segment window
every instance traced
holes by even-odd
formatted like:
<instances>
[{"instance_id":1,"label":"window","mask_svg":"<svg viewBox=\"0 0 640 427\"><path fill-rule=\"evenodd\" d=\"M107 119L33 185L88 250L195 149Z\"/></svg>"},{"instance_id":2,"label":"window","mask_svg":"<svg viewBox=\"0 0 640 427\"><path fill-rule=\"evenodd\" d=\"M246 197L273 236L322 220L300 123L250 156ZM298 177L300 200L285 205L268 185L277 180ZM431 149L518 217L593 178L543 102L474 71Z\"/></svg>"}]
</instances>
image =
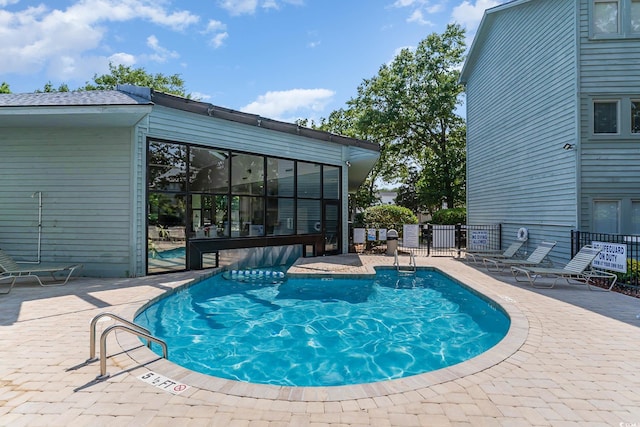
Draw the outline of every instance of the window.
<instances>
[{"instance_id":1,"label":"window","mask_svg":"<svg viewBox=\"0 0 640 427\"><path fill-rule=\"evenodd\" d=\"M614 134L618 133L618 101L594 101L593 106L593 123L594 125L593 130L594 134Z\"/></svg>"},{"instance_id":2,"label":"window","mask_svg":"<svg viewBox=\"0 0 640 427\"><path fill-rule=\"evenodd\" d=\"M300 234L321 233L321 204L320 200L310 200L298 199L297 216L297 233Z\"/></svg>"},{"instance_id":3,"label":"window","mask_svg":"<svg viewBox=\"0 0 640 427\"><path fill-rule=\"evenodd\" d=\"M289 198L267 198L267 214L266 235L289 235L295 233L294 224L294 213L295 211L294 200Z\"/></svg>"},{"instance_id":4,"label":"window","mask_svg":"<svg viewBox=\"0 0 640 427\"><path fill-rule=\"evenodd\" d=\"M277 159L273 158L267 158L267 196L294 197L294 161L290 160Z\"/></svg>"},{"instance_id":5,"label":"window","mask_svg":"<svg viewBox=\"0 0 640 427\"><path fill-rule=\"evenodd\" d=\"M323 195L324 199L339 199L340 193L340 169L337 167L324 166L323 171Z\"/></svg>"},{"instance_id":6,"label":"window","mask_svg":"<svg viewBox=\"0 0 640 427\"><path fill-rule=\"evenodd\" d=\"M321 198L321 166L317 164L302 162L298 162L297 167L297 197L314 198Z\"/></svg>"},{"instance_id":7,"label":"window","mask_svg":"<svg viewBox=\"0 0 640 427\"><path fill-rule=\"evenodd\" d=\"M631 27L631 32L640 33L640 0L632 0L631 5L630 11Z\"/></svg>"},{"instance_id":8,"label":"window","mask_svg":"<svg viewBox=\"0 0 640 427\"><path fill-rule=\"evenodd\" d=\"M240 194L260 196L264 194L264 158L261 156L233 153L232 156L232 167L231 190L233 194Z\"/></svg>"},{"instance_id":9,"label":"window","mask_svg":"<svg viewBox=\"0 0 640 427\"><path fill-rule=\"evenodd\" d=\"M190 187L191 191L215 193L227 193L229 181L229 156L228 152L220 151L211 149L192 147L190 151Z\"/></svg>"},{"instance_id":10,"label":"window","mask_svg":"<svg viewBox=\"0 0 640 427\"><path fill-rule=\"evenodd\" d=\"M340 211L342 170L340 166L279 158L183 143L149 140L147 155L148 256L147 257L147 272L177 271L185 269L192 250L186 243L193 240L195 245L207 246L206 240L263 237L267 240L276 236L292 236L288 239L280 237L277 241L298 242L296 235L316 235L325 233L326 250L337 250L340 244Z\"/></svg>"},{"instance_id":11,"label":"window","mask_svg":"<svg viewBox=\"0 0 640 427\"><path fill-rule=\"evenodd\" d=\"M591 7L591 36L598 38L640 37L640 0L592 0Z\"/></svg>"},{"instance_id":12,"label":"window","mask_svg":"<svg viewBox=\"0 0 640 427\"><path fill-rule=\"evenodd\" d=\"M632 201L631 223L631 228L630 233L636 235L640 235L640 201Z\"/></svg>"},{"instance_id":13,"label":"window","mask_svg":"<svg viewBox=\"0 0 640 427\"><path fill-rule=\"evenodd\" d=\"M631 133L640 133L640 100L631 100Z\"/></svg>"},{"instance_id":14,"label":"window","mask_svg":"<svg viewBox=\"0 0 640 427\"><path fill-rule=\"evenodd\" d=\"M168 191L179 192L186 190L186 172L187 168L186 153L186 147L182 145L156 142L150 142L148 150L148 174L149 188L158 191Z\"/></svg>"},{"instance_id":15,"label":"window","mask_svg":"<svg viewBox=\"0 0 640 427\"><path fill-rule=\"evenodd\" d=\"M619 1L609 1L595 0L593 10L593 26L594 34L600 35L601 34L619 34Z\"/></svg>"},{"instance_id":16,"label":"window","mask_svg":"<svg viewBox=\"0 0 640 427\"><path fill-rule=\"evenodd\" d=\"M619 231L619 201L593 201L593 232L600 233L617 234Z\"/></svg>"}]
</instances>

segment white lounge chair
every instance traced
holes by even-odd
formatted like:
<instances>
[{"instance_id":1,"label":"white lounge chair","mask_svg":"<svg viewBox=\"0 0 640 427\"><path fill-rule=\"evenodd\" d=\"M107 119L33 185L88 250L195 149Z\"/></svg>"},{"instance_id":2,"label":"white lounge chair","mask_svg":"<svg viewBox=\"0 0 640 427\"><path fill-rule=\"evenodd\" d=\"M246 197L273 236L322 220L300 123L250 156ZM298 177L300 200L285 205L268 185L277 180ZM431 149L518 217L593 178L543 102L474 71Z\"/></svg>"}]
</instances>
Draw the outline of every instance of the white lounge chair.
<instances>
[{"instance_id":1,"label":"white lounge chair","mask_svg":"<svg viewBox=\"0 0 640 427\"><path fill-rule=\"evenodd\" d=\"M0 282L7 280L11 280L9 288L6 292L0 292L0 294L7 294L10 292L18 278L25 277L34 277L41 286L61 286L66 284L74 271L83 266L79 264L66 266L21 265L15 262L10 256L0 249ZM50 274L54 282L43 282L38 274L46 274ZM55 276L59 273L63 273L67 275L62 277L63 281L59 281Z\"/></svg>"},{"instance_id":2,"label":"white lounge chair","mask_svg":"<svg viewBox=\"0 0 640 427\"><path fill-rule=\"evenodd\" d=\"M543 241L538 246L530 255L527 259L522 260L516 259L486 258L483 259L484 266L490 271L500 272L504 270L505 268L513 266L538 266L546 261L546 258L557 242L553 241L554 242Z\"/></svg>"},{"instance_id":3,"label":"white lounge chair","mask_svg":"<svg viewBox=\"0 0 640 427\"><path fill-rule=\"evenodd\" d=\"M591 268L591 264L601 250L590 245L586 245L562 268L524 267L512 266L511 270L517 282L525 282L522 275L526 275L528 281L533 287L542 288L553 288L559 279L566 279L568 284L572 280L587 284L589 290L592 290L592 284L593 280L598 279L611 280L610 285L607 291L610 291L615 284L617 279L615 274L608 272ZM555 277L555 280L549 285L544 285L536 284L536 278L545 277Z\"/></svg>"},{"instance_id":4,"label":"white lounge chair","mask_svg":"<svg viewBox=\"0 0 640 427\"><path fill-rule=\"evenodd\" d=\"M524 241L516 240L503 252L498 250L494 251L465 251L465 258L474 263L480 262L486 257L498 258L507 259L515 257L518 252L524 243Z\"/></svg>"}]
</instances>

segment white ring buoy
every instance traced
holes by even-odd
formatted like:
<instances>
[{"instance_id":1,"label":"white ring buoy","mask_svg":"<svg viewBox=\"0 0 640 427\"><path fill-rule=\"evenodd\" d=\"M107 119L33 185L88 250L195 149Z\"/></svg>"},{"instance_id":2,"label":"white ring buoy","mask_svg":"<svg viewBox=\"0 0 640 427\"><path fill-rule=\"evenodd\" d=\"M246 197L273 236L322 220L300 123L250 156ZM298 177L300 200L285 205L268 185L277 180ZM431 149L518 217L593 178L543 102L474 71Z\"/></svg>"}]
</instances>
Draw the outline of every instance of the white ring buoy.
<instances>
[{"instance_id":1,"label":"white ring buoy","mask_svg":"<svg viewBox=\"0 0 640 427\"><path fill-rule=\"evenodd\" d=\"M527 228L523 227L521 227L517 232L517 239L520 241L526 241L528 238L528 232Z\"/></svg>"},{"instance_id":2,"label":"white ring buoy","mask_svg":"<svg viewBox=\"0 0 640 427\"><path fill-rule=\"evenodd\" d=\"M315 231L317 231L317 232L321 231L321 224L320 222L316 222L314 226Z\"/></svg>"}]
</instances>

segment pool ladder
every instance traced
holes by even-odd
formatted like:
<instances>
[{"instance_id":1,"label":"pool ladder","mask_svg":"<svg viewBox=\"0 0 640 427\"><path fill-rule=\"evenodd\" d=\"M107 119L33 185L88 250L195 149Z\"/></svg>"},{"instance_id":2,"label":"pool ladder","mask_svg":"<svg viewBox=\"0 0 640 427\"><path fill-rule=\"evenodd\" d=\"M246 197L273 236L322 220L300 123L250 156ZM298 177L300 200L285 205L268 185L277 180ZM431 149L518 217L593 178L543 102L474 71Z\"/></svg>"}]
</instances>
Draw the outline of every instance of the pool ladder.
<instances>
[{"instance_id":1,"label":"pool ladder","mask_svg":"<svg viewBox=\"0 0 640 427\"><path fill-rule=\"evenodd\" d=\"M409 258L409 262L408 266L402 266L399 261L398 251L396 248L395 253L395 257L394 266L396 267L398 274L415 274L417 269L415 255L413 251L414 250L410 250Z\"/></svg>"},{"instance_id":2,"label":"pool ladder","mask_svg":"<svg viewBox=\"0 0 640 427\"><path fill-rule=\"evenodd\" d=\"M112 313L107 312L96 315L91 321L90 326L90 342L89 359L85 362L89 363L95 361L96 345L96 327L98 320L104 317L108 317L120 323L105 328L100 337L100 375L96 378L102 380L109 376L106 371L106 360L107 356L106 345L106 340L109 333L114 330L119 329L129 332L139 337L147 340L147 347L151 349L151 343L154 342L160 345L165 359L168 357L168 351L167 344L162 340L151 335L149 330Z\"/></svg>"}]
</instances>

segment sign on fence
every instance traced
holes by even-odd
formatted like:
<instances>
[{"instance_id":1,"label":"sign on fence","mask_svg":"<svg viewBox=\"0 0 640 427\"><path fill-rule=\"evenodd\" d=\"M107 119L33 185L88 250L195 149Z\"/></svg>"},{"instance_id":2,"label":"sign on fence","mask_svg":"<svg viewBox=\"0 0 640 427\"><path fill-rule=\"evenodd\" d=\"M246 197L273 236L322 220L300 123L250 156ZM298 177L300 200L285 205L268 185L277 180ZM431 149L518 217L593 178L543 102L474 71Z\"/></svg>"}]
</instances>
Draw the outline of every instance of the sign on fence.
<instances>
[{"instance_id":1,"label":"sign on fence","mask_svg":"<svg viewBox=\"0 0 640 427\"><path fill-rule=\"evenodd\" d=\"M382 241L386 241L387 239L387 229L379 229L378 232L378 240Z\"/></svg>"},{"instance_id":2,"label":"sign on fence","mask_svg":"<svg viewBox=\"0 0 640 427\"><path fill-rule=\"evenodd\" d=\"M626 273L627 271L627 248L626 244L622 244L594 241L593 240L592 245L597 248L601 249L601 251L592 263L593 267L605 270L611 270Z\"/></svg>"},{"instance_id":3,"label":"sign on fence","mask_svg":"<svg viewBox=\"0 0 640 427\"><path fill-rule=\"evenodd\" d=\"M419 248L419 224L403 224L403 246L409 248Z\"/></svg>"},{"instance_id":4,"label":"sign on fence","mask_svg":"<svg viewBox=\"0 0 640 427\"><path fill-rule=\"evenodd\" d=\"M353 238L354 244L361 244L365 243L365 229L363 228L354 228L353 231Z\"/></svg>"},{"instance_id":5,"label":"sign on fence","mask_svg":"<svg viewBox=\"0 0 640 427\"><path fill-rule=\"evenodd\" d=\"M486 247L489 243L489 234L488 230L471 230L470 242L471 250L476 249L479 247Z\"/></svg>"}]
</instances>

